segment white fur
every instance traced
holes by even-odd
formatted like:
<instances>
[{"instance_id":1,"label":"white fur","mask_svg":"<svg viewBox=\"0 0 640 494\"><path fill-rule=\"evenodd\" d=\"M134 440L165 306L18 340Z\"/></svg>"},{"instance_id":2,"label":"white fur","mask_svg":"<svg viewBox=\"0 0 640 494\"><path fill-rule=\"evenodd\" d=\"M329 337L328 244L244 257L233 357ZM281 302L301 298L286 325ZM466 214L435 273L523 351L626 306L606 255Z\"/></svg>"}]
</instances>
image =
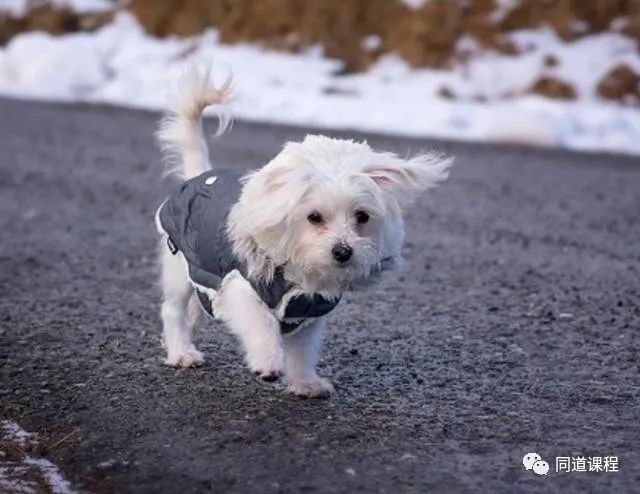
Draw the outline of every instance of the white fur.
<instances>
[{"instance_id":1,"label":"white fur","mask_svg":"<svg viewBox=\"0 0 640 494\"><path fill-rule=\"evenodd\" d=\"M203 355L194 346L192 342L193 327L198 319L189 317L189 305L194 293L183 265L183 260L178 256L171 255L167 248L163 245L161 257L162 265L162 284L164 297L161 312L163 327L163 341L168 354L165 361L168 365L188 367L203 362Z\"/></svg>"},{"instance_id":2,"label":"white fur","mask_svg":"<svg viewBox=\"0 0 640 494\"><path fill-rule=\"evenodd\" d=\"M246 362L250 370L264 379L275 378L284 371L284 355L279 323L272 311L265 305L253 289L248 281L237 271L233 271L225 277L213 302L213 309L217 319L223 321L240 340L245 350Z\"/></svg>"},{"instance_id":3,"label":"white fur","mask_svg":"<svg viewBox=\"0 0 640 494\"><path fill-rule=\"evenodd\" d=\"M217 135L221 135L230 125L232 120L226 104L231 100L232 88L232 80L230 75L221 86L216 87L211 69L207 67L200 67L195 65L190 67L180 80L178 93L174 96L169 111L162 120L156 135L169 167L169 173L174 173L185 179L190 179L211 168L207 144L203 135L201 117L203 110L210 105L215 105L218 111L219 123Z\"/></svg>"},{"instance_id":4,"label":"white fur","mask_svg":"<svg viewBox=\"0 0 640 494\"><path fill-rule=\"evenodd\" d=\"M301 143L291 142L268 164L244 177L241 196L229 215L227 229L236 256L248 265L248 278L270 281L277 266L284 266L285 277L298 292L336 297L349 290L366 285L383 271L400 266L404 229L401 210L420 192L434 186L446 178L451 161L430 153L403 160L393 153L373 151L366 143L308 135ZM215 314L242 343L248 367L267 381L284 372L290 392L307 397L328 396L333 390L331 383L318 376L316 369L326 317L315 320L289 335L281 336L277 313L266 306L241 274L235 271L225 277L218 290L209 292ZM180 161L180 172L187 179L198 175L211 167L200 121L203 109L209 104L224 105L230 95L231 80L218 89L213 84L209 71L192 69L185 77L181 94L171 113L163 121L158 134L163 150ZM188 278L183 257L169 255L163 240L162 269L164 342L168 353L167 364L189 366L202 362L202 355L193 347L192 336L195 317L193 288ZM349 246L353 253L348 261L339 263L331 251L336 245ZM322 224L314 224L308 219L311 213L321 216ZM230 120L222 118L219 126L222 131ZM369 221L358 221L364 211Z\"/></svg>"},{"instance_id":5,"label":"white fur","mask_svg":"<svg viewBox=\"0 0 640 494\"><path fill-rule=\"evenodd\" d=\"M323 336L326 326L325 316L315 320L308 326L285 337L284 344L287 358L286 363L286 374L288 381L288 390L296 395L310 398L327 397L335 390L328 380L318 376L316 368L319 358Z\"/></svg>"},{"instance_id":6,"label":"white fur","mask_svg":"<svg viewBox=\"0 0 640 494\"><path fill-rule=\"evenodd\" d=\"M393 154L373 151L367 144L318 136L307 136L302 143L289 143L270 163L246 177L242 195L230 214L229 229L236 255L247 262L250 276L270 278L276 266L287 263L288 278L309 292L337 294L359 279L367 278L380 260L388 257L400 259L404 234L400 205L409 203L416 193L435 185L446 177L450 162L435 155L422 155L404 161ZM354 248L355 256L349 266L337 269L330 255L332 245L343 240ZM329 220L322 232L308 223L306 215L317 209ZM366 225L357 228L352 214L360 208L371 214L372 220Z\"/></svg>"}]
</instances>

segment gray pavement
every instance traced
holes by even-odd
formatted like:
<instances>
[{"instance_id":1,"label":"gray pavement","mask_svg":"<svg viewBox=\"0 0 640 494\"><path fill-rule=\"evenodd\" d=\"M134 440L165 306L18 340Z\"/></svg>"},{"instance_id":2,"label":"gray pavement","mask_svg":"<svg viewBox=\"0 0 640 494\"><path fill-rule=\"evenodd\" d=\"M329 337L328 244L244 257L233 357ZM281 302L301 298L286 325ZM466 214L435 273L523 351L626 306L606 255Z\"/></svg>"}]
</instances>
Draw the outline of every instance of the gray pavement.
<instances>
[{"instance_id":1,"label":"gray pavement","mask_svg":"<svg viewBox=\"0 0 640 494\"><path fill-rule=\"evenodd\" d=\"M639 347L640 343L640 168L638 158L366 136L372 146L404 153L432 146L458 157L451 180L419 201L407 215L407 271L364 294L347 295L333 315L321 370L336 384L337 394L328 401L301 400L285 395L279 386L260 383L243 366L235 342L219 325L206 324L195 338L208 359L204 368L177 370L161 366L153 211L172 185L162 181L159 157L151 135L159 115L99 106L68 106L0 100L0 418L10 419L44 438L38 453L52 460L77 489L100 493L299 492L638 492L640 481ZM301 138L303 129L237 122L232 132L211 145L215 163L255 168L273 156L286 140ZM618 456L619 473L555 473L555 456ZM523 469L521 457L534 450L552 465L548 477Z\"/></svg>"}]
</instances>

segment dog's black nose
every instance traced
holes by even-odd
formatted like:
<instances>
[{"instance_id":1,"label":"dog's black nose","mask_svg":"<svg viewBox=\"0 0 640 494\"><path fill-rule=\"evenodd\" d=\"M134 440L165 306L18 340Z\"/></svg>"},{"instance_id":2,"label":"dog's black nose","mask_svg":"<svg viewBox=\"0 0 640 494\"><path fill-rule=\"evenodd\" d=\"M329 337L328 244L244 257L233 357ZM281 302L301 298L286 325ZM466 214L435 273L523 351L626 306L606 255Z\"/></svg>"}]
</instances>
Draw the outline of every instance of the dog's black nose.
<instances>
[{"instance_id":1,"label":"dog's black nose","mask_svg":"<svg viewBox=\"0 0 640 494\"><path fill-rule=\"evenodd\" d=\"M349 245L341 243L342 244L336 244L332 249L332 254L335 260L341 263L345 263L351 258L353 253L353 249Z\"/></svg>"}]
</instances>

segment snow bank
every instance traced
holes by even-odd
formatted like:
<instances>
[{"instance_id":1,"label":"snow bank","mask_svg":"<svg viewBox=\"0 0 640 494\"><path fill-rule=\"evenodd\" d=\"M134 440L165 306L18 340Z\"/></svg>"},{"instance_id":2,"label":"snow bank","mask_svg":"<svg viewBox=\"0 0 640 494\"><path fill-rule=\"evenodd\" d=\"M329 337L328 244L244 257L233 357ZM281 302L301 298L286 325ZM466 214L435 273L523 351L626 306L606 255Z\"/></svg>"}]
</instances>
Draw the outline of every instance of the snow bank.
<instances>
[{"instance_id":1,"label":"snow bank","mask_svg":"<svg viewBox=\"0 0 640 494\"><path fill-rule=\"evenodd\" d=\"M212 60L222 80L231 69L236 77L238 92L233 113L241 119L346 129L355 129L403 135L485 141L511 141L579 149L640 153L640 116L637 108L621 106L598 99L594 89L598 80L616 64L623 62L640 71L640 58L631 39L612 33L591 36L566 44L549 31L539 30L513 34L513 41L526 50L516 58L480 50L466 39L463 48L476 53L469 63L448 70L412 69L398 57L386 56L364 74L340 76L341 62L324 58L318 49L297 55L267 51L250 44L222 45L213 30L191 39L156 39L145 34L134 17L124 11L110 24L93 33L79 33L56 37L41 33L26 33L15 37L0 53L0 93L15 97L102 102L153 109L162 108L177 76L192 59ZM566 80L575 87L579 97L577 101L557 101L523 93L543 73ZM551 53L558 61L557 66L547 67L544 60ZM445 85L457 98L447 99L439 94Z\"/></svg>"}]
</instances>

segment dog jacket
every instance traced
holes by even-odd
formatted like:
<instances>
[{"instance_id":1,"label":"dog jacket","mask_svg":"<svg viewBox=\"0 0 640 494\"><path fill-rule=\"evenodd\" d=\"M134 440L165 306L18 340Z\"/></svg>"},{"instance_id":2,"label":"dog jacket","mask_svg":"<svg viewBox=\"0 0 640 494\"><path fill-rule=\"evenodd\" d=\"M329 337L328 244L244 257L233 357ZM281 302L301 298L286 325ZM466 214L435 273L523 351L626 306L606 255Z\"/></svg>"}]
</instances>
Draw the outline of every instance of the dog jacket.
<instances>
[{"instance_id":1,"label":"dog jacket","mask_svg":"<svg viewBox=\"0 0 640 494\"><path fill-rule=\"evenodd\" d=\"M208 171L183 183L179 190L168 198L160 207L157 214L158 224L167 236L167 245L172 254L182 253L187 262L188 274L196 288L199 299L205 311L213 317L212 301L205 289L217 290L223 278L234 270L240 272L251 285L262 301L274 312L280 323L281 333L291 333L308 319L322 316L334 309L340 298L331 299L317 294L300 294L284 277L284 266L277 267L272 281L268 282L251 280L247 275L246 265L235 256L226 228L228 215L233 205L238 201L242 186L240 180L242 172L231 169L218 169L214 171Z\"/></svg>"}]
</instances>

